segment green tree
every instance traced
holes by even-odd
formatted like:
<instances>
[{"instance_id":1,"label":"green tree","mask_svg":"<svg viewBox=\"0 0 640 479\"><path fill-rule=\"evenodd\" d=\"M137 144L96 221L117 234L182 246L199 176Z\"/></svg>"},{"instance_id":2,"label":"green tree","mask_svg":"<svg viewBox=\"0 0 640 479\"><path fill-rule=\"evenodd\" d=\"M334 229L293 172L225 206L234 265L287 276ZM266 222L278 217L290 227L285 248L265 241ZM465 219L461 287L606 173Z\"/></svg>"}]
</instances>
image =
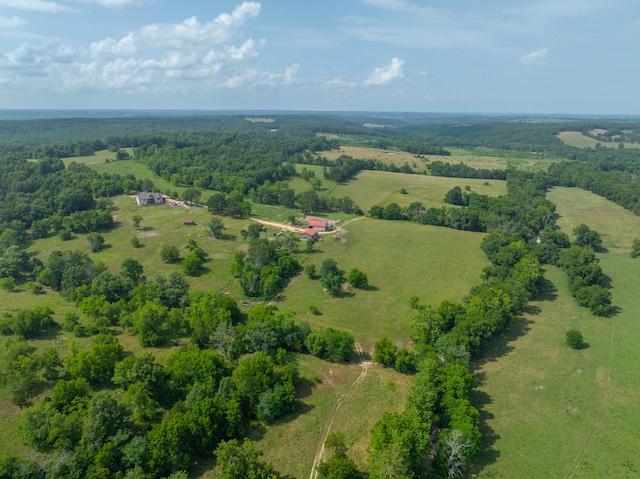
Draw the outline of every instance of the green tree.
<instances>
[{"instance_id":1,"label":"green tree","mask_svg":"<svg viewBox=\"0 0 640 479\"><path fill-rule=\"evenodd\" d=\"M347 279L350 285L356 288L362 289L368 287L368 278L367 274L360 270L356 268L352 268L348 275Z\"/></svg>"},{"instance_id":2,"label":"green tree","mask_svg":"<svg viewBox=\"0 0 640 479\"><path fill-rule=\"evenodd\" d=\"M136 236L135 236L131 238L131 245L135 248L140 248L142 245L138 237Z\"/></svg>"},{"instance_id":3,"label":"green tree","mask_svg":"<svg viewBox=\"0 0 640 479\"><path fill-rule=\"evenodd\" d=\"M160 345L166 341L168 337L168 331L167 327L168 319L168 312L163 306L153 303L147 303L134 312L132 328L137 337L140 344L145 347L155 347Z\"/></svg>"},{"instance_id":4,"label":"green tree","mask_svg":"<svg viewBox=\"0 0 640 479\"><path fill-rule=\"evenodd\" d=\"M222 193L216 192L208 198L206 204L210 212L218 214L223 213L227 205L226 199Z\"/></svg>"},{"instance_id":5,"label":"green tree","mask_svg":"<svg viewBox=\"0 0 640 479\"><path fill-rule=\"evenodd\" d=\"M579 330L571 329L566 332L565 339L565 343L570 347L574 349L583 349L585 346L582 333Z\"/></svg>"},{"instance_id":6,"label":"green tree","mask_svg":"<svg viewBox=\"0 0 640 479\"><path fill-rule=\"evenodd\" d=\"M309 279L314 279L317 277L316 266L315 264L307 264L304 269L305 273Z\"/></svg>"},{"instance_id":7,"label":"green tree","mask_svg":"<svg viewBox=\"0 0 640 479\"><path fill-rule=\"evenodd\" d=\"M138 229L140 226L140 224L143 219L142 215L136 214L132 216L132 219L135 229Z\"/></svg>"},{"instance_id":8,"label":"green tree","mask_svg":"<svg viewBox=\"0 0 640 479\"><path fill-rule=\"evenodd\" d=\"M602 246L602 240L600 235L596 230L591 230L586 224L581 224L573 229L573 233L576 237L574 244L581 246L590 246L595 249Z\"/></svg>"},{"instance_id":9,"label":"green tree","mask_svg":"<svg viewBox=\"0 0 640 479\"><path fill-rule=\"evenodd\" d=\"M184 275L195 276L201 273L203 265L203 262L201 258L196 252L186 255L182 262L182 268Z\"/></svg>"},{"instance_id":10,"label":"green tree","mask_svg":"<svg viewBox=\"0 0 640 479\"><path fill-rule=\"evenodd\" d=\"M226 228L224 224L220 218L214 217L209 220L209 221L206 227L208 232L213 238L219 239L223 236L223 232Z\"/></svg>"},{"instance_id":11,"label":"green tree","mask_svg":"<svg viewBox=\"0 0 640 479\"><path fill-rule=\"evenodd\" d=\"M374 348L374 361L382 364L386 366L392 366L395 364L395 360L397 349L396 345L386 337L385 337L375 343Z\"/></svg>"},{"instance_id":12,"label":"green tree","mask_svg":"<svg viewBox=\"0 0 640 479\"><path fill-rule=\"evenodd\" d=\"M164 263L177 263L180 259L180 254L178 249L176 246L168 244L163 244L160 250L160 254L161 258Z\"/></svg>"},{"instance_id":13,"label":"green tree","mask_svg":"<svg viewBox=\"0 0 640 479\"><path fill-rule=\"evenodd\" d=\"M261 223L252 222L246 230L241 230L241 235L246 238L253 239L258 239L261 233L266 231L265 227Z\"/></svg>"},{"instance_id":14,"label":"green tree","mask_svg":"<svg viewBox=\"0 0 640 479\"><path fill-rule=\"evenodd\" d=\"M135 260L130 257L127 257L122 260L121 265L121 269L120 273L122 277L131 281L132 283L137 284L142 278L143 270L143 266L139 261Z\"/></svg>"},{"instance_id":15,"label":"green tree","mask_svg":"<svg viewBox=\"0 0 640 479\"><path fill-rule=\"evenodd\" d=\"M36 358L39 368L42 369L43 377L48 380L57 380L59 375L59 370L63 365L58 353L56 349L52 347L41 350L37 355Z\"/></svg>"},{"instance_id":16,"label":"green tree","mask_svg":"<svg viewBox=\"0 0 640 479\"><path fill-rule=\"evenodd\" d=\"M640 254L640 239L637 238L633 240L633 242L631 252L631 257L634 258L638 257Z\"/></svg>"},{"instance_id":17,"label":"green tree","mask_svg":"<svg viewBox=\"0 0 640 479\"><path fill-rule=\"evenodd\" d=\"M333 296L339 296L342 292L342 288L344 281L344 277L340 275L332 273L330 273L322 279L322 284L325 289Z\"/></svg>"},{"instance_id":18,"label":"green tree","mask_svg":"<svg viewBox=\"0 0 640 479\"><path fill-rule=\"evenodd\" d=\"M196 203L198 202L201 196L201 191L195 188L187 188L182 194L182 199L187 202Z\"/></svg>"},{"instance_id":19,"label":"green tree","mask_svg":"<svg viewBox=\"0 0 640 479\"><path fill-rule=\"evenodd\" d=\"M218 464L222 473L222 479L277 479L279 476L270 465L261 460L262 452L256 449L254 444L250 439L245 439L241 445L235 438L231 440L220 442L215 452Z\"/></svg>"},{"instance_id":20,"label":"green tree","mask_svg":"<svg viewBox=\"0 0 640 479\"><path fill-rule=\"evenodd\" d=\"M105 242L104 237L100 234L96 232L92 232L87 235L87 240L89 244L90 251L95 253L100 250L103 246Z\"/></svg>"},{"instance_id":21,"label":"green tree","mask_svg":"<svg viewBox=\"0 0 640 479\"><path fill-rule=\"evenodd\" d=\"M362 479L366 477L357 467L352 459L348 457L346 453L347 449L343 433L332 433L327 438L325 442L325 448L329 450L333 450L333 455L330 459L322 461L317 467L318 477L329 479Z\"/></svg>"}]
</instances>

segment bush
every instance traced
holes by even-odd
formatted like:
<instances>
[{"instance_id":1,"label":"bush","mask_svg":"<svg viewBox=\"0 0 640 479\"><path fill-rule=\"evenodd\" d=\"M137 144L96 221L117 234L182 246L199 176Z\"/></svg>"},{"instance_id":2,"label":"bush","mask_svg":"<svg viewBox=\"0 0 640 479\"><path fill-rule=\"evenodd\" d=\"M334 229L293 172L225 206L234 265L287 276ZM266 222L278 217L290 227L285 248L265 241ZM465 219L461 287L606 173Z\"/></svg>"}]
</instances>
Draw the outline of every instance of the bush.
<instances>
[{"instance_id":1,"label":"bush","mask_svg":"<svg viewBox=\"0 0 640 479\"><path fill-rule=\"evenodd\" d=\"M368 278L367 274L357 268L353 268L350 272L348 276L348 281L350 285L356 288L362 289L368 287Z\"/></svg>"},{"instance_id":2,"label":"bush","mask_svg":"<svg viewBox=\"0 0 640 479\"><path fill-rule=\"evenodd\" d=\"M566 332L566 336L565 341L568 346L574 349L582 349L586 346L583 340L582 334L579 330L571 329Z\"/></svg>"},{"instance_id":3,"label":"bush","mask_svg":"<svg viewBox=\"0 0 640 479\"><path fill-rule=\"evenodd\" d=\"M15 289L16 285L15 279L12 277L6 277L0 279L0 288L1 288L7 291L12 291Z\"/></svg>"},{"instance_id":4,"label":"bush","mask_svg":"<svg viewBox=\"0 0 640 479\"><path fill-rule=\"evenodd\" d=\"M309 279L315 279L317 275L316 265L312 264L308 264L310 265L306 265L304 269L305 273Z\"/></svg>"}]
</instances>

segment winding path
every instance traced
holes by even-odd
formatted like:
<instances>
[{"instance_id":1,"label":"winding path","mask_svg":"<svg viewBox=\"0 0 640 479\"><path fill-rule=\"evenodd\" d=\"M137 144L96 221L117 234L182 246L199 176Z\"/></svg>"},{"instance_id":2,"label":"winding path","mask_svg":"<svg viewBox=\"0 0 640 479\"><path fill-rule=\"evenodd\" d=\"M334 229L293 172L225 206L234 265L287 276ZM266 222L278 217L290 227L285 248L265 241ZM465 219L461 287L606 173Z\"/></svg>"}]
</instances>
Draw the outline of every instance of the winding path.
<instances>
[{"instance_id":1,"label":"winding path","mask_svg":"<svg viewBox=\"0 0 640 479\"><path fill-rule=\"evenodd\" d=\"M367 376L368 370L373 364L373 362L365 360L364 353L360 344L357 341L354 346L360 360L361 373L360 374L347 390L337 397L336 401L331 411L331 415L327 422L327 424L316 453L309 479L317 479L318 475L317 467L320 463L324 454L325 449L324 444L331 431L331 427L335 418L336 413L342 405L342 401L345 396L352 391L354 387L359 386ZM330 383L330 385L335 388L334 384Z\"/></svg>"}]
</instances>

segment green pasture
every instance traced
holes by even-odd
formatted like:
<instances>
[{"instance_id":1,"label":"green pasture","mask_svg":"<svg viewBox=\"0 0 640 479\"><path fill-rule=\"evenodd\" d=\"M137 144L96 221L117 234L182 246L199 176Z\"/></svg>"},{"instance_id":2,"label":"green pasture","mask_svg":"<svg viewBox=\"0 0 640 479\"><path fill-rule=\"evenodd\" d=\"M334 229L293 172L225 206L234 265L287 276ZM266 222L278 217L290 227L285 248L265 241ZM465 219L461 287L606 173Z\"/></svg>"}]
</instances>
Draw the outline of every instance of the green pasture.
<instances>
[{"instance_id":1,"label":"green pasture","mask_svg":"<svg viewBox=\"0 0 640 479\"><path fill-rule=\"evenodd\" d=\"M105 240L105 248L97 253L90 253L86 235L76 234L71 241L61 241L57 236L39 240L28 249L45 262L52 250L76 249L88 253L94 261L103 261L113 273L118 273L123 258L130 256L143 264L145 276L150 277L156 274L167 274L181 269L180 264L164 264L159 255L159 251L163 244L172 244L178 247L183 256L188 253L185 247L189 238L194 239L209 255L209 261L205 263L205 272L200 276L189 279L193 289L207 290L212 289L237 295L242 291L229 273L235 251L243 246L240 231L250 225L249 221L223 217L225 239L214 239L207 235L205 226L212 216L204 207L172 207L168 204L149 206L138 206L133 197L121 196L112 199L115 209L113 213L117 226L110 231L103 233ZM139 215L143 217L139 230L135 230L132 219L133 215ZM131 239L134 235L138 237L143 246L139 248L132 248ZM183 221L187 219L194 220L195 226L184 226Z\"/></svg>"},{"instance_id":2,"label":"green pasture","mask_svg":"<svg viewBox=\"0 0 640 479\"><path fill-rule=\"evenodd\" d=\"M599 254L600 264L611 282L614 308L611 317L593 317L588 309L577 306L569 291L566 275L558 268L546 266L546 290L531 304L528 313L517 320L509 332L493 341L488 357L476 366L477 387L474 393L474 403L481 410L483 447L476 464L476 477L496 479L542 477L567 478L636 478L640 471L640 417L635 412L640 390L640 377L637 352L640 348L640 325L636 319L640 310L640 262L629 257L631 239L640 236L640 218L603 198L578 188L554 188L547 196L557 205L560 216L558 223L566 233L582 222L601 233L608 252ZM580 329L588 346L582 350L572 350L563 343L567 329Z\"/></svg>"},{"instance_id":3,"label":"green pasture","mask_svg":"<svg viewBox=\"0 0 640 479\"><path fill-rule=\"evenodd\" d=\"M333 327L349 331L361 343L364 350L372 352L374 342L386 335L393 341L405 344L409 341L408 327L413 313L409 305L410 296L418 295L424 303L439 304L442 300L461 301L473 285L478 283L481 269L488 264L479 246L484 235L398 221L390 221L362 218L345 225L348 232L341 241L335 240L337 236L325 235L316 247L319 251L302 260L304 264L316 264L318 271L324 259L333 258L346 273L355 267L367 272L370 286L368 290L353 289L340 297L333 297L323 291L320 279L312 280L302 274L292 280L277 304L281 307L290 307L297 313L297 317L316 328ZM320 311L322 315L314 315L308 312L313 303Z\"/></svg>"},{"instance_id":4,"label":"green pasture","mask_svg":"<svg viewBox=\"0 0 640 479\"><path fill-rule=\"evenodd\" d=\"M608 318L593 317L586 308L578 307L569 292L566 277L558 268L547 267L548 282L545 293L530 305L529 312L517 320L511 330L502 337L496 339L486 360L476 367L477 388L473 392L474 404L480 409L483 439L482 449L476 461L476 477L498 479L542 477L555 478L636 478L640 470L640 417L635 413L640 392L640 375L637 362L637 352L640 345L640 326L636 320L640 305L637 293L640 283L640 262L631 262L627 254L608 253L601 256L603 270L613 279L613 304L619 309L615 316ZM564 344L565 331L572 328L581 330L589 348L574 351Z\"/></svg>"},{"instance_id":5,"label":"green pasture","mask_svg":"<svg viewBox=\"0 0 640 479\"><path fill-rule=\"evenodd\" d=\"M384 205L395 201L404 206L414 201L420 201L428 207L444 205L443 199L447 191L456 186L463 187L469 184L471 191L492 196L498 196L506 193L506 182L498 180L483 180L459 178L451 178L372 171L363 171L358 174L356 181L338 185L331 191L333 195L339 197L348 195L366 212L374 205L379 204ZM399 193L402 188L406 189L409 194L403 195Z\"/></svg>"},{"instance_id":6,"label":"green pasture","mask_svg":"<svg viewBox=\"0 0 640 479\"><path fill-rule=\"evenodd\" d=\"M551 189L547 196L549 200L556 204L559 216L558 225L572 238L572 230L577 226L583 223L600 233L605 247L612 252L630 252L633 240L640 237L640 218L629 211L605 198L580 188L555 187Z\"/></svg>"},{"instance_id":7,"label":"green pasture","mask_svg":"<svg viewBox=\"0 0 640 479\"><path fill-rule=\"evenodd\" d=\"M595 149L598 142L602 148L618 148L618 143L614 142L603 142L584 135L580 132L568 131L558 133L557 137L567 145L579 148L591 148ZM640 144L634 143L624 143L624 148L640 148Z\"/></svg>"},{"instance_id":8,"label":"green pasture","mask_svg":"<svg viewBox=\"0 0 640 479\"><path fill-rule=\"evenodd\" d=\"M378 160L387 165L393 164L398 167L407 164L416 172L423 172L427 167L429 162L440 161L445 163L458 164L463 163L470 167L478 169L505 169L509 167L530 171L546 170L554 160L544 159L534 154L522 152L509 152L502 150L493 150L478 148L473 149L453 148L446 148L453 154L449 156L433 155L425 155L421 158L414 154L397 150L386 150L368 147L342 145L339 149L320 153L319 156L323 156L330 160L334 160L343 154L359 159L371 159Z\"/></svg>"}]
</instances>

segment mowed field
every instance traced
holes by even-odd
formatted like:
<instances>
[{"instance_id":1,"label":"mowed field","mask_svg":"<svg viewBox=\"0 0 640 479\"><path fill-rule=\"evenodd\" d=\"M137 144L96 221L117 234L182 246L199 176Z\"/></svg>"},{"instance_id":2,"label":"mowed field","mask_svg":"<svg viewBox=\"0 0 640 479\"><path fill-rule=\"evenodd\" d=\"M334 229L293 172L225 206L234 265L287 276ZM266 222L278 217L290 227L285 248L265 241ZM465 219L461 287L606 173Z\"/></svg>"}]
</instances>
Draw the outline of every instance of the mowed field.
<instances>
[{"instance_id":1,"label":"mowed field","mask_svg":"<svg viewBox=\"0 0 640 479\"><path fill-rule=\"evenodd\" d=\"M618 143L612 142L602 142L587 136L586 136L580 132L568 131L564 132L561 132L556 136L567 145L579 148L595 148L599 142L602 148L618 148ZM640 148L640 144L634 143L624 143L624 148ZM605 132L602 129L601 132Z\"/></svg>"},{"instance_id":2,"label":"mowed field","mask_svg":"<svg viewBox=\"0 0 640 479\"><path fill-rule=\"evenodd\" d=\"M568 289L566 275L558 268L547 266L545 275L548 281L544 292L506 336L495 341L492 355L476 368L477 387L474 393L475 405L481 409L483 444L475 472L479 478L637 478L640 474L640 416L636 412L640 396L640 324L637 319L640 308L640 262L629 257L629 247L623 247L630 233L640 228L640 219L618 206L592 194L578 189L555 189L549 196L557 204L562 229L568 233L573 226L583 222L602 232L605 245L610 251L599 255L603 272L611 278L615 314L607 318L593 317L587 309L577 306ZM569 328L580 329L589 348L575 351L564 345L564 335ZM577 206L586 203L592 207L584 210ZM575 203L573 195L582 199Z\"/></svg>"},{"instance_id":3,"label":"mowed field","mask_svg":"<svg viewBox=\"0 0 640 479\"><path fill-rule=\"evenodd\" d=\"M385 336L400 344L409 342L409 325L412 314L409 304L410 297L416 295L425 303L436 306L443 300L460 301L473 285L478 284L481 270L489 263L479 247L484 234L466 232L399 221L390 221L362 218L348 224L344 242L337 241L330 236L324 236L318 248L321 252L309 255L304 264L314 264L319 268L326 258L333 258L346 273L355 267L367 273L370 286L368 290L353 290L336 299L325 293L319 280L312 280L302 275L293 280L283 293L283 300L277 304L303 314L303 318L313 327L333 327L349 331L361 343L364 350L372 353L374 342ZM320 309L321 315L313 315L307 312L312 304Z\"/></svg>"},{"instance_id":4,"label":"mowed field","mask_svg":"<svg viewBox=\"0 0 640 479\"><path fill-rule=\"evenodd\" d=\"M560 216L558 223L567 234L573 239L572 230L577 226L583 223L600 233L605 247L612 252L630 252L633 240L640 237L640 218L627 210L601 196L579 188L553 187L546 197L556 205Z\"/></svg>"},{"instance_id":5,"label":"mowed field","mask_svg":"<svg viewBox=\"0 0 640 479\"><path fill-rule=\"evenodd\" d=\"M508 152L515 157L508 158L489 154L482 154L478 151L459 148L446 148L451 152L451 156L431 155L424 155L420 159L414 154L397 150L386 150L362 146L342 146L338 149L317 154L332 160L344 155L359 159L371 159L378 160L387 165L393 164L398 167L407 164L413 171L420 172L425 170L429 162L438 161L455 164L463 163L470 167L478 169L504 169L511 167L532 171L545 170L553 160L533 158L531 154L524 153L518 159L518 152Z\"/></svg>"},{"instance_id":6,"label":"mowed field","mask_svg":"<svg viewBox=\"0 0 640 479\"><path fill-rule=\"evenodd\" d=\"M363 170L352 180L339 184L322 178L322 166L296 165L299 171L303 168L314 171L317 177L322 179L323 189L319 194L338 197L349 196L366 212L374 205L380 204L385 205L394 201L403 206L407 206L414 201L421 201L426 207L443 206L445 193L456 185L462 188L467 185L475 192L492 196L498 196L506 193L506 182L499 180L484 180L460 178L450 178L376 171ZM291 185L295 190L309 183L297 178L291 181ZM406 189L408 194L400 194L402 188ZM309 190L309 185L304 188Z\"/></svg>"}]
</instances>

